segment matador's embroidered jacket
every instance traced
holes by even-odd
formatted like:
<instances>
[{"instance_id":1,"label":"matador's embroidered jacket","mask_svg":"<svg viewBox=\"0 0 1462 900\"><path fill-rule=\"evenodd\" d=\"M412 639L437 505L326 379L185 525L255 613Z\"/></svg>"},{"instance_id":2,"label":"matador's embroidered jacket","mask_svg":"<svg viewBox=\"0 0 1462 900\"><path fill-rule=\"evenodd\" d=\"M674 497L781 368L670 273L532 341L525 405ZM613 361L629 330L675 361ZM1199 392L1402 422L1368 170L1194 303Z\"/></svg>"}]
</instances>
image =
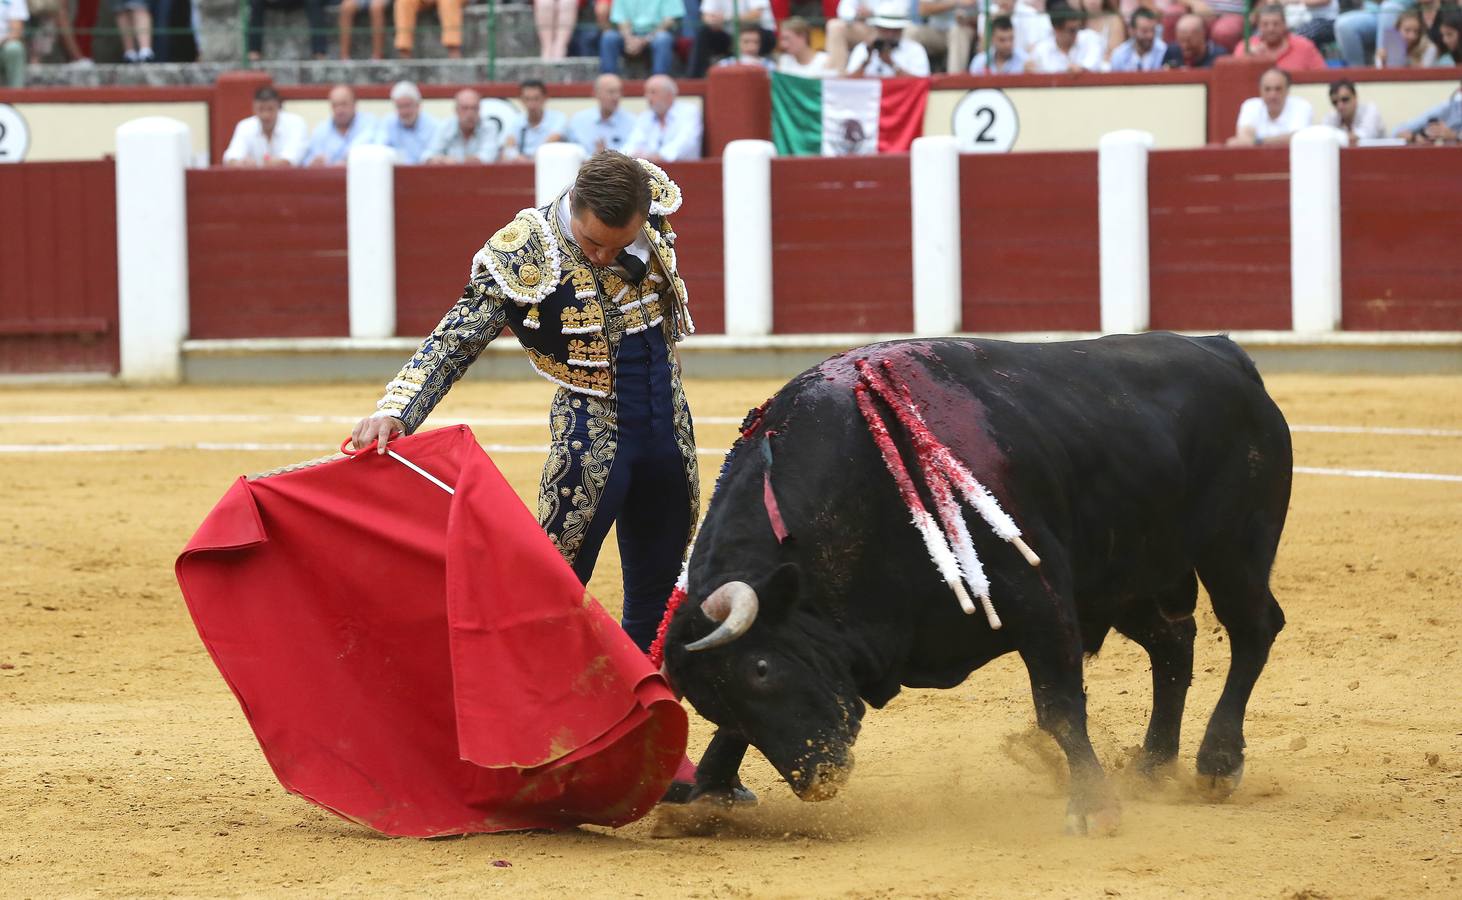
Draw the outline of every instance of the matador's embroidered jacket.
<instances>
[{"instance_id":1,"label":"matador's embroidered jacket","mask_svg":"<svg viewBox=\"0 0 1462 900\"><path fill-rule=\"evenodd\" d=\"M681 207L680 189L655 164L639 160L650 176L651 204L644 230L652 251L647 277L638 285L629 284L613 271L592 265L559 226L556 201L539 209L525 209L489 239L473 259L471 278L461 297L388 386L375 414L399 418L411 434L487 345L510 324L538 374L572 392L596 398L614 399L614 360L620 338L658 326L672 345L694 329L674 251L675 234L667 217ZM669 362L678 388L678 369L673 352Z\"/></svg>"}]
</instances>

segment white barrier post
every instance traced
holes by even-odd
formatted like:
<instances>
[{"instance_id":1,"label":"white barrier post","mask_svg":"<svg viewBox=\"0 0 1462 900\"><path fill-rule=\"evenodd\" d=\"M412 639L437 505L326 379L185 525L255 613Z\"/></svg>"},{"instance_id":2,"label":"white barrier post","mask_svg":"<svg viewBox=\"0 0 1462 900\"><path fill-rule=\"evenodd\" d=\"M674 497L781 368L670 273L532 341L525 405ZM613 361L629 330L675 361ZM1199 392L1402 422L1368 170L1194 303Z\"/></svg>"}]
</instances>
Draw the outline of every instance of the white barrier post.
<instances>
[{"instance_id":1,"label":"white barrier post","mask_svg":"<svg viewBox=\"0 0 1462 900\"><path fill-rule=\"evenodd\" d=\"M910 156L914 314L914 332L923 335L953 334L961 329L962 283L960 232L959 150L957 140L951 136L930 136L914 139Z\"/></svg>"},{"instance_id":2,"label":"white barrier post","mask_svg":"<svg viewBox=\"0 0 1462 900\"><path fill-rule=\"evenodd\" d=\"M181 378L181 341L187 336L189 311L185 172L192 154L189 127L170 118L148 117L124 123L116 132L116 177L120 377L127 382L178 382Z\"/></svg>"},{"instance_id":3,"label":"white barrier post","mask_svg":"<svg viewBox=\"0 0 1462 900\"><path fill-rule=\"evenodd\" d=\"M770 334L773 320L771 214L771 160L776 154L774 145L768 141L743 139L728 142L723 153L724 299L726 335L753 338Z\"/></svg>"},{"instance_id":4,"label":"white barrier post","mask_svg":"<svg viewBox=\"0 0 1462 900\"><path fill-rule=\"evenodd\" d=\"M1342 133L1328 126L1311 126L1296 133L1290 142L1290 185L1292 330L1298 332L1329 332L1338 329L1341 319L1339 161Z\"/></svg>"},{"instance_id":5,"label":"white barrier post","mask_svg":"<svg viewBox=\"0 0 1462 900\"><path fill-rule=\"evenodd\" d=\"M564 189L572 184L580 167L586 158L586 152L577 144L565 142L555 142L542 144L535 155L535 204L540 207L553 201Z\"/></svg>"},{"instance_id":6,"label":"white barrier post","mask_svg":"<svg viewBox=\"0 0 1462 900\"><path fill-rule=\"evenodd\" d=\"M1150 327L1149 217L1148 192L1148 154L1155 140L1150 133L1128 129L1104 134L1099 142L1100 329L1104 332L1142 332Z\"/></svg>"},{"instance_id":7,"label":"white barrier post","mask_svg":"<svg viewBox=\"0 0 1462 900\"><path fill-rule=\"evenodd\" d=\"M347 161L347 226L348 230L349 326L351 338L376 339L394 337L396 326L396 292L394 210L394 151L386 146L356 145L350 149Z\"/></svg>"}]
</instances>

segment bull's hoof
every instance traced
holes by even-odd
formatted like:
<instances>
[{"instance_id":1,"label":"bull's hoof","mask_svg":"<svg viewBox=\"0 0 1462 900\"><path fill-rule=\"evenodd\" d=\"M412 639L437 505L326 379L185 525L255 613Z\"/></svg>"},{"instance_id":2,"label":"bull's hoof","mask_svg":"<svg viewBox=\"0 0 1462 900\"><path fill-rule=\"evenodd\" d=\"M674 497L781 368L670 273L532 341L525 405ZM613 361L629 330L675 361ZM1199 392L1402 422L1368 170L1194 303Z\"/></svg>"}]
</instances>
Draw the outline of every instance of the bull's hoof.
<instances>
[{"instance_id":1,"label":"bull's hoof","mask_svg":"<svg viewBox=\"0 0 1462 900\"><path fill-rule=\"evenodd\" d=\"M1230 774L1224 775L1216 775L1199 772L1197 776L1197 789L1202 798L1209 802L1224 802L1236 791L1242 779L1244 768L1241 763L1237 769Z\"/></svg>"},{"instance_id":2,"label":"bull's hoof","mask_svg":"<svg viewBox=\"0 0 1462 900\"><path fill-rule=\"evenodd\" d=\"M698 792L693 782L673 781L660 802L667 804L683 804L702 801L725 806L755 806L758 802L756 795L739 782L731 790L706 790Z\"/></svg>"},{"instance_id":3,"label":"bull's hoof","mask_svg":"<svg viewBox=\"0 0 1462 900\"><path fill-rule=\"evenodd\" d=\"M754 794L745 788L738 786L738 790L727 792L702 793L683 803L663 803L657 807L651 833L652 838L704 837L714 835L734 826L738 816L754 807L757 802ZM737 800L738 796L748 797L749 801Z\"/></svg>"},{"instance_id":4,"label":"bull's hoof","mask_svg":"<svg viewBox=\"0 0 1462 900\"><path fill-rule=\"evenodd\" d=\"M1120 807L1114 802L1106 806L1084 813L1069 811L1066 818L1065 833L1072 836L1109 837L1115 835L1120 826L1121 814Z\"/></svg>"}]
</instances>

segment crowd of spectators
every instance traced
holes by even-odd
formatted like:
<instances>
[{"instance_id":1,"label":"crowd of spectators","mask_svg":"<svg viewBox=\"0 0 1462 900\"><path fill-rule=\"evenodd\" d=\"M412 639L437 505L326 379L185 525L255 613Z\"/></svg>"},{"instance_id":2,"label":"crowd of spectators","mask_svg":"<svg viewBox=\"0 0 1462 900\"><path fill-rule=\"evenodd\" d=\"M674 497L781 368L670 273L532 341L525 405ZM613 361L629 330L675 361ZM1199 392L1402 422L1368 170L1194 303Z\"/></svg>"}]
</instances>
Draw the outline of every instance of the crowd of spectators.
<instances>
[{"instance_id":1,"label":"crowd of spectators","mask_svg":"<svg viewBox=\"0 0 1462 900\"><path fill-rule=\"evenodd\" d=\"M1340 78L1329 84L1328 95L1332 108L1318 123L1340 130L1351 145L1380 142L1443 145L1457 145L1462 131L1462 88L1443 102L1388 131L1376 104L1360 101L1358 86L1350 79ZM1234 136L1228 139L1227 146L1257 146L1287 144L1298 131L1316 123L1315 112L1309 102L1291 93L1292 77L1288 71L1276 66L1265 71L1259 80L1259 96L1248 99L1241 105Z\"/></svg>"},{"instance_id":2,"label":"crowd of spectators","mask_svg":"<svg viewBox=\"0 0 1462 900\"><path fill-rule=\"evenodd\" d=\"M453 117L440 122L423 112L420 88L408 81L397 82L389 93L393 111L378 119L359 109L355 91L348 85L335 85L329 92L330 116L311 131L301 116L283 109L283 101L274 87L261 87L253 97L253 115L238 123L222 158L226 167L343 166L355 145L377 145L391 148L399 164L477 164L531 162L544 144L558 142L578 143L588 155L603 149L613 149L661 163L700 158L704 128L699 106L679 100L676 82L667 75L652 76L645 84L645 110L636 116L621 107L623 88L619 76L604 73L594 82L594 104L571 117L547 107L548 89L541 80L525 80L519 87L520 111L506 122L482 116L483 99L475 90L462 89L453 96Z\"/></svg>"}]
</instances>

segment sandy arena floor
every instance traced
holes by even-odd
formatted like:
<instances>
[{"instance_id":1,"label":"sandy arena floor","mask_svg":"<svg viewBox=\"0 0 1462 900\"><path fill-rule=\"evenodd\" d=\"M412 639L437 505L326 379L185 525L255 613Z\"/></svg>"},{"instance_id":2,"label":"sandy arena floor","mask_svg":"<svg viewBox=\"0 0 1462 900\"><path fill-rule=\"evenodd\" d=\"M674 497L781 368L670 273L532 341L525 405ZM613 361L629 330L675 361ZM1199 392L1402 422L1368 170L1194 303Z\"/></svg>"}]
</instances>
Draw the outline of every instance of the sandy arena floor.
<instances>
[{"instance_id":1,"label":"sandy arena floor","mask_svg":"<svg viewBox=\"0 0 1462 900\"><path fill-rule=\"evenodd\" d=\"M238 707L195 635L172 575L173 558L234 477L327 453L349 425L294 418L368 412L379 386L364 385L242 389L7 389L0 439L0 898L108 894L461 895L711 897L1195 896L1280 898L1462 896L1462 482L1299 475L1273 587L1289 618L1248 712L1248 778L1229 803L1208 806L1178 784L1144 795L1125 779L1124 827L1114 839L1063 837L1064 790L1038 763L1043 745L1023 737L1034 721L1025 673L1013 656L987 666L957 690L908 692L866 720L852 783L835 801L801 804L754 753L744 773L763 805L719 837L653 839L651 819L626 828L429 840L384 839L286 794L272 777ZM1293 424L1414 430L1406 433L1296 431L1297 466L1462 475L1462 378L1271 377L1270 387ZM455 391L432 424L471 418L523 419L534 424L475 427L481 441L525 447L495 458L526 497L536 488L549 386L467 383ZM1093 741L1112 769L1142 739L1150 700L1147 660L1136 646L1114 635L1088 669ZM778 386L769 382L691 382L703 447L727 447L740 416ZM1182 762L1186 771L1221 684L1229 653L1204 600ZM591 589L612 611L618 608L617 559L610 541ZM20 444L111 444L109 452L39 453ZM275 445L269 450L198 449L198 443ZM691 743L698 754L709 732L695 724ZM719 458L703 457L707 490ZM165 415L239 418L159 421Z\"/></svg>"}]
</instances>

